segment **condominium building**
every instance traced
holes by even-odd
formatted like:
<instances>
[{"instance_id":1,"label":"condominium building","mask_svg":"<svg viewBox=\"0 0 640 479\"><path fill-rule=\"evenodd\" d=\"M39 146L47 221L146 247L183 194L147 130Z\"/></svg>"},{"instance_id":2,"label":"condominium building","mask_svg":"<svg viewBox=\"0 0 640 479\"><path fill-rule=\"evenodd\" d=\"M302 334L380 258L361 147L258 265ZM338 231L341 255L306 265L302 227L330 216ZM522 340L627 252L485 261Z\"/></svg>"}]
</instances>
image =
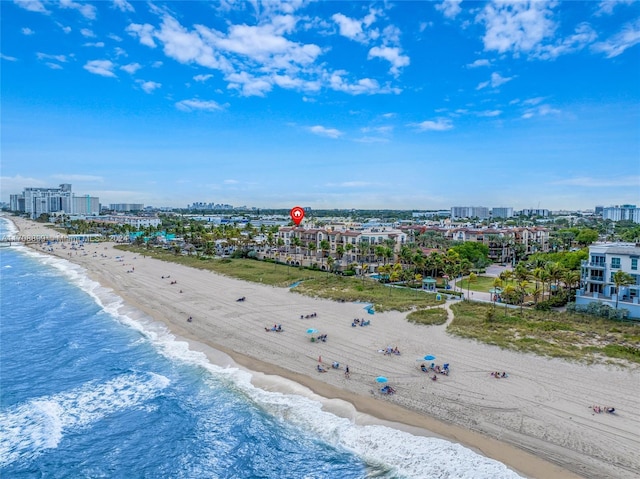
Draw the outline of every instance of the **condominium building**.
<instances>
[{"instance_id":1,"label":"condominium building","mask_svg":"<svg viewBox=\"0 0 640 479\"><path fill-rule=\"evenodd\" d=\"M603 215L603 219L607 220L607 219L615 222L625 220L631 221L636 223L640 223L640 209L637 208L636 205L624 204L626 205L619 205L607 207L603 208L602 215Z\"/></svg>"},{"instance_id":2,"label":"condominium building","mask_svg":"<svg viewBox=\"0 0 640 479\"><path fill-rule=\"evenodd\" d=\"M638 264L640 259L640 244L626 243L608 243L606 244L597 244L589 246L589 259L582 262L581 269L581 287L576 294L576 304L588 304L595 301L604 303L615 308L617 295L618 307L629 310L629 316L633 318L640 318L640 277ZM616 271L623 271L631 275L635 280L633 284L621 287L617 292L613 278Z\"/></svg>"},{"instance_id":3,"label":"condominium building","mask_svg":"<svg viewBox=\"0 0 640 479\"><path fill-rule=\"evenodd\" d=\"M504 218L502 219L510 218L514 216L512 207L496 207L492 208L491 213L492 218Z\"/></svg>"},{"instance_id":4,"label":"condominium building","mask_svg":"<svg viewBox=\"0 0 640 479\"><path fill-rule=\"evenodd\" d=\"M89 195L79 196L72 196L72 214L77 215L99 215L100 211L100 205L98 197L93 197Z\"/></svg>"},{"instance_id":5,"label":"condominium building","mask_svg":"<svg viewBox=\"0 0 640 479\"><path fill-rule=\"evenodd\" d=\"M22 194L14 194L10 195L10 210L28 214L33 219L37 218L43 214L62 213L70 215L78 214L81 215L95 215L99 214L100 210L99 198L87 195L83 196L74 196L72 192L72 184L62 184L57 188L36 188L28 187L24 189Z\"/></svg>"},{"instance_id":6,"label":"condominium building","mask_svg":"<svg viewBox=\"0 0 640 479\"><path fill-rule=\"evenodd\" d=\"M480 206L455 206L451 208L451 219L464 218L472 218L485 219L489 218L489 208Z\"/></svg>"},{"instance_id":7,"label":"condominium building","mask_svg":"<svg viewBox=\"0 0 640 479\"><path fill-rule=\"evenodd\" d=\"M144 209L144 204L116 203L118 204L110 204L109 206L110 210L118 212L122 212L141 211Z\"/></svg>"},{"instance_id":8,"label":"condominium building","mask_svg":"<svg viewBox=\"0 0 640 479\"><path fill-rule=\"evenodd\" d=\"M549 217L551 212L547 209L542 209L536 208L538 209L525 209L521 210L520 215L530 217L536 216L541 217Z\"/></svg>"}]
</instances>

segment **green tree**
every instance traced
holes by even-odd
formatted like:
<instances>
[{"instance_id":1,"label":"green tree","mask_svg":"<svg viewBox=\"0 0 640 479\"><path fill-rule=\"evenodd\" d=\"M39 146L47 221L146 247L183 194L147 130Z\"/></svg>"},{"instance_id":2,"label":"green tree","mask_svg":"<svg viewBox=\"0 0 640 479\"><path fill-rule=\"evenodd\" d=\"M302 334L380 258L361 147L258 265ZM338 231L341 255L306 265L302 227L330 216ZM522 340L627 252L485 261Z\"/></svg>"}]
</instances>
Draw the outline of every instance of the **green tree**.
<instances>
[{"instance_id":1,"label":"green tree","mask_svg":"<svg viewBox=\"0 0 640 479\"><path fill-rule=\"evenodd\" d=\"M477 276L475 273L471 272L468 277L467 282L468 283L467 286L468 286L467 291L467 301L470 297L470 287L471 283L475 283L477 280Z\"/></svg>"},{"instance_id":2,"label":"green tree","mask_svg":"<svg viewBox=\"0 0 640 479\"><path fill-rule=\"evenodd\" d=\"M613 281L616 287L616 303L615 308L617 311L620 293L620 289L621 287L630 285L635 283L635 278L631 275L623 271L617 271L613 276Z\"/></svg>"},{"instance_id":3,"label":"green tree","mask_svg":"<svg viewBox=\"0 0 640 479\"><path fill-rule=\"evenodd\" d=\"M599 234L596 230L590 229L581 229L574 240L579 244L584 247L590 245L598 240Z\"/></svg>"}]
</instances>

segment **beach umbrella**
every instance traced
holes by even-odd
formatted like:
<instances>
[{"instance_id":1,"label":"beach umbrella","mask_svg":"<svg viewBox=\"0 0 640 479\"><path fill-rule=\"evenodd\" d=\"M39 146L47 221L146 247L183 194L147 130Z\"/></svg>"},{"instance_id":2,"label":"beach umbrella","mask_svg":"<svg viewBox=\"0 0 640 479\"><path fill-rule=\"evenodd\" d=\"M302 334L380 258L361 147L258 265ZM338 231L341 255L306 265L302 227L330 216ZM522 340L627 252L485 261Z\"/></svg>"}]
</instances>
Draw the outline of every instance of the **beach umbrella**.
<instances>
[{"instance_id":1,"label":"beach umbrella","mask_svg":"<svg viewBox=\"0 0 640 479\"><path fill-rule=\"evenodd\" d=\"M383 376L380 376L375 379L377 383L385 383L389 380L387 378Z\"/></svg>"},{"instance_id":2,"label":"beach umbrella","mask_svg":"<svg viewBox=\"0 0 640 479\"><path fill-rule=\"evenodd\" d=\"M305 331L309 334L313 334L318 332L318 330L311 328L310 328Z\"/></svg>"},{"instance_id":3,"label":"beach umbrella","mask_svg":"<svg viewBox=\"0 0 640 479\"><path fill-rule=\"evenodd\" d=\"M436 358L435 356L431 355L427 355L423 357L423 360L430 361L435 360Z\"/></svg>"}]
</instances>

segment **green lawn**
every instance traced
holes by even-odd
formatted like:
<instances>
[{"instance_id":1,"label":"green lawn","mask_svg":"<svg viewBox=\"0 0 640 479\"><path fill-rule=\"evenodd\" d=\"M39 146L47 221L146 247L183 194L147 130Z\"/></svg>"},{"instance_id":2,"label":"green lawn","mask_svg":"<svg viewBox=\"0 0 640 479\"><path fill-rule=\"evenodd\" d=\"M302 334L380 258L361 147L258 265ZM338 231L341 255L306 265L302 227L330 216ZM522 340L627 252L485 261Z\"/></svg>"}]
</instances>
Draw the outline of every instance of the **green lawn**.
<instances>
[{"instance_id":1,"label":"green lawn","mask_svg":"<svg viewBox=\"0 0 640 479\"><path fill-rule=\"evenodd\" d=\"M470 291L487 292L493 287L493 283L496 278L494 277L482 276L478 276L475 282L472 282L469 288ZM468 285L468 280L469 279L465 278L457 282L457 288L462 290L466 292ZM517 280L509 281L503 283L502 288L504 289L507 285L511 285L515 287L517 284ZM533 281L528 284L527 291L532 292L535 288L535 281Z\"/></svg>"},{"instance_id":2,"label":"green lawn","mask_svg":"<svg viewBox=\"0 0 640 479\"><path fill-rule=\"evenodd\" d=\"M623 359L630 362L640 363L640 323L632 323L601 319L586 315L555 312L545 312L525 309L520 317L520 310L465 301L451 305L455 318L447 329L451 333L509 349L536 353L543 355L592 362L610 362L614 359Z\"/></svg>"}]
</instances>

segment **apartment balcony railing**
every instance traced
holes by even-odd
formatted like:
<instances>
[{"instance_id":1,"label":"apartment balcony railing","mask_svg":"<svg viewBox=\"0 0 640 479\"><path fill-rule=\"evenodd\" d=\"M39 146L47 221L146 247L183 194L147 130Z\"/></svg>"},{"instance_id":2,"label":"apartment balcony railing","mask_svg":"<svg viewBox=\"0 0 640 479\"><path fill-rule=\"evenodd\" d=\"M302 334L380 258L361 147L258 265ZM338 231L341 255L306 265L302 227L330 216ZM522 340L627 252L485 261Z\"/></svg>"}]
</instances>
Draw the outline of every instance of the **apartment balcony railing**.
<instances>
[{"instance_id":1,"label":"apartment balcony railing","mask_svg":"<svg viewBox=\"0 0 640 479\"><path fill-rule=\"evenodd\" d=\"M602 262L591 262L586 260L582 260L581 262L581 266L584 267L603 269L607 268L606 267L606 263Z\"/></svg>"},{"instance_id":2,"label":"apartment balcony railing","mask_svg":"<svg viewBox=\"0 0 640 479\"><path fill-rule=\"evenodd\" d=\"M588 281L591 282L604 283L605 281L606 280L602 277L593 276L589 277L588 276Z\"/></svg>"}]
</instances>

